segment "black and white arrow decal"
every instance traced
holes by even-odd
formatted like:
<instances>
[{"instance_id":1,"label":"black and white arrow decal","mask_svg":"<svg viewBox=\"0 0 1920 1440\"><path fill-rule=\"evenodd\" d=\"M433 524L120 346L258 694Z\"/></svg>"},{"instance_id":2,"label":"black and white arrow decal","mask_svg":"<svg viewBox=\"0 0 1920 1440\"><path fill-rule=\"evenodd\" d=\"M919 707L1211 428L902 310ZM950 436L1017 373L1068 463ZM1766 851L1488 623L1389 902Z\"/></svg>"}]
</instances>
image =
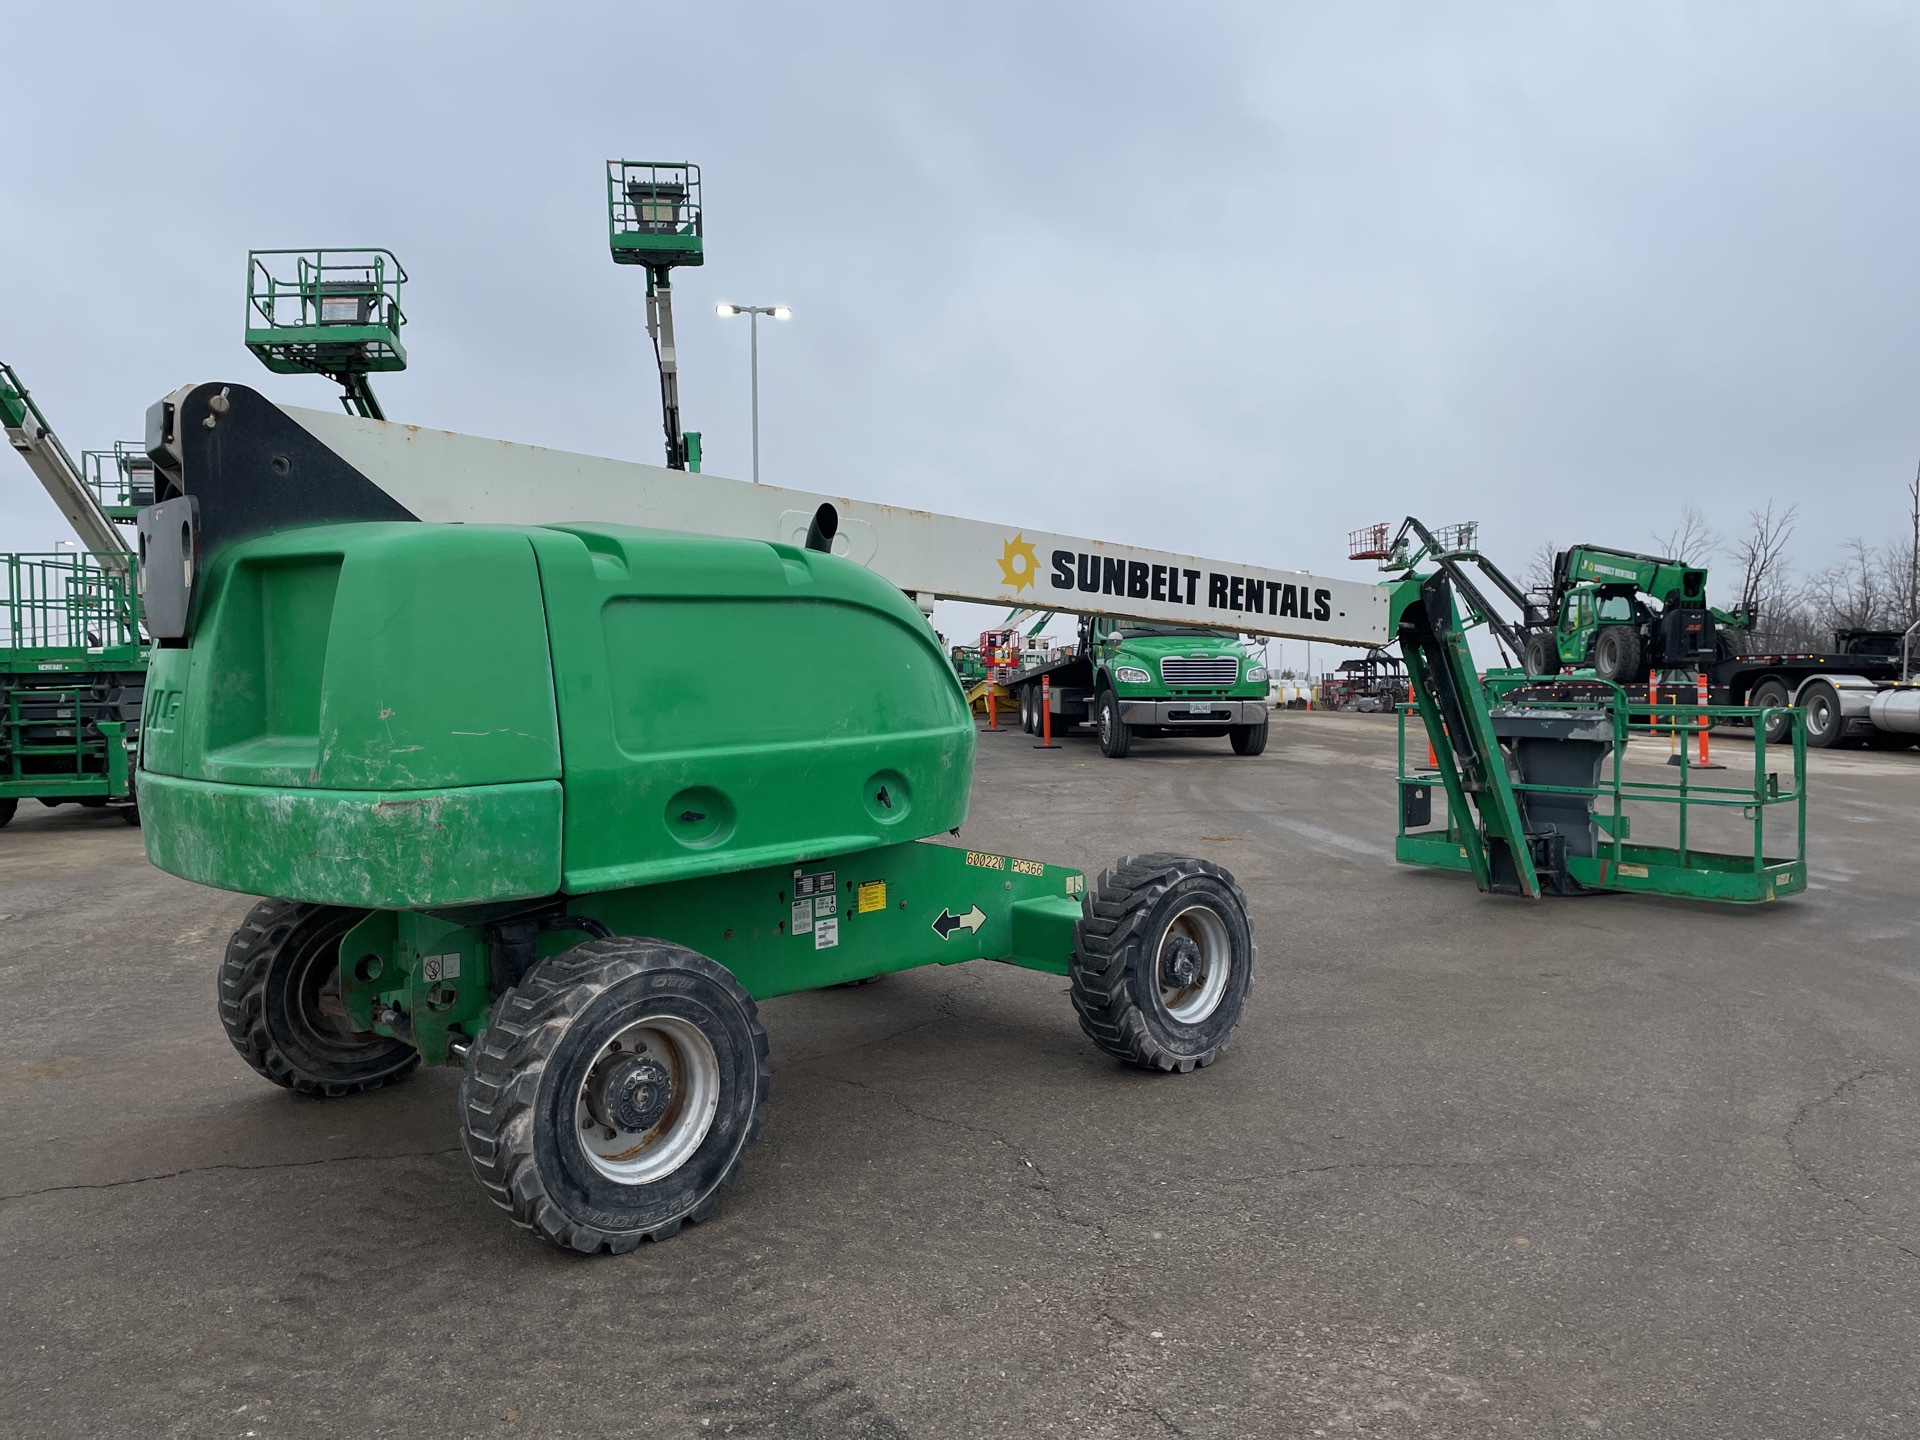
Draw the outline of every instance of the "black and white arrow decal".
<instances>
[{"instance_id":1,"label":"black and white arrow decal","mask_svg":"<svg viewBox=\"0 0 1920 1440\"><path fill-rule=\"evenodd\" d=\"M943 907L941 914L932 922L932 927L943 940L948 940L956 929L965 928L971 933L976 933L986 920L986 915L977 904L963 915L955 916Z\"/></svg>"}]
</instances>

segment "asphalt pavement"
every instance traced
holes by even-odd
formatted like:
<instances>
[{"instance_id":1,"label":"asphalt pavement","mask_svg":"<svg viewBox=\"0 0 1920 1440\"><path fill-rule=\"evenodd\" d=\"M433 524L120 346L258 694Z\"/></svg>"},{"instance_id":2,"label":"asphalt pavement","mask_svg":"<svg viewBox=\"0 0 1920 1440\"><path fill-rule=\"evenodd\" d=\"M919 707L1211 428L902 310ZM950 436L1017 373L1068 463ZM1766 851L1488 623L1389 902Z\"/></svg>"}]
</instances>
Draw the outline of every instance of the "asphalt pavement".
<instances>
[{"instance_id":1,"label":"asphalt pavement","mask_svg":"<svg viewBox=\"0 0 1920 1440\"><path fill-rule=\"evenodd\" d=\"M739 1182L710 1221L628 1257L581 1260L516 1230L475 1184L457 1144L451 1070L348 1101L300 1100L255 1077L225 1042L212 993L221 946L250 903L154 872L133 829L106 813L28 805L0 836L0 971L11 1019L0 1042L0 1434L26 1436L1294 1437L1737 1437L1752 1440L1920 1435L1920 753L1843 752L1813 758L1810 894L1754 910L1622 897L1532 902L1481 897L1465 879L1394 866L1391 718L1281 713L1264 757L1235 758L1224 741L1147 741L1116 763L1079 737L1048 753L1014 730L983 736L966 845L1096 868L1123 853L1175 849L1218 859L1241 878L1256 916L1257 983L1235 1044L1214 1068L1180 1078L1122 1070L1081 1036L1060 979L980 962L765 1003L774 1069L768 1122Z\"/></svg>"}]
</instances>

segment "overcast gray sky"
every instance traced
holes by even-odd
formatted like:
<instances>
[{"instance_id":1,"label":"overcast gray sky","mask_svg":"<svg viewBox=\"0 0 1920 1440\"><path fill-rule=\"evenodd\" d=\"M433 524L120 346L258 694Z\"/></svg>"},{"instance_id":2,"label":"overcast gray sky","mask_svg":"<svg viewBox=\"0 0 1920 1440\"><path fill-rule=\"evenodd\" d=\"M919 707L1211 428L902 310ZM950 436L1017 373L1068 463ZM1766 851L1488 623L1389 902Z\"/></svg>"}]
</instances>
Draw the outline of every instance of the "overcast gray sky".
<instances>
[{"instance_id":1,"label":"overcast gray sky","mask_svg":"<svg viewBox=\"0 0 1920 1440\"><path fill-rule=\"evenodd\" d=\"M1543 538L1646 545L1690 497L1725 531L1768 497L1802 507L1796 559L1817 567L1850 535L1890 535L1920 450L1915 178L1920 172L1920 5L1895 3L1295 4L780 4L0 3L0 83L12 132L0 178L0 344L73 449L136 435L147 403L184 381L235 378L291 403L333 404L327 381L269 376L240 345L248 247L385 244L407 264L410 371L378 384L390 417L652 462L660 455L656 380L642 326L643 279L607 257L600 164L609 156L695 160L704 167L708 264L679 282L685 423L704 432L710 471L748 473L747 331L712 314L714 300L792 304L796 318L762 333L763 476L771 481L1249 562L1346 574L1344 532L1374 518L1481 519L1485 546L1518 570ZM64 527L21 463L0 460L0 549L48 549Z\"/></svg>"}]
</instances>

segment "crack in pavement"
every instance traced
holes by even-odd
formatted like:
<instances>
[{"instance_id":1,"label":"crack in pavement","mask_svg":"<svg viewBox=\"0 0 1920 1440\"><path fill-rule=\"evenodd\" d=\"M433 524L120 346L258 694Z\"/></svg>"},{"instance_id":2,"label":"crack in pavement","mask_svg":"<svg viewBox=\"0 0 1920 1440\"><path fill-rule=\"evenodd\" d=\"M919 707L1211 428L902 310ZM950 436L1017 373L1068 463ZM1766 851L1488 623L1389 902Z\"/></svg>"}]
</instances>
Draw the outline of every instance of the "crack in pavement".
<instances>
[{"instance_id":1,"label":"crack in pavement","mask_svg":"<svg viewBox=\"0 0 1920 1440\"><path fill-rule=\"evenodd\" d=\"M1886 1071L1877 1066L1867 1066L1848 1076L1825 1095L1815 1097L1799 1107L1783 1134L1789 1159L1814 1188L1845 1206L1856 1214L1873 1237L1910 1259L1920 1262L1920 1251L1889 1238L1878 1228L1885 1223L1853 1197L1828 1185L1814 1166L1800 1157L1795 1138L1798 1128L1814 1111L1841 1099L1867 1079L1885 1076Z\"/></svg>"},{"instance_id":2,"label":"crack in pavement","mask_svg":"<svg viewBox=\"0 0 1920 1440\"><path fill-rule=\"evenodd\" d=\"M462 1145L427 1150L339 1155L314 1159L249 1164L227 1163L188 1167L179 1170L112 1181L54 1185L18 1192L0 1193L0 1202L30 1198L53 1193L115 1189L198 1174L222 1171L244 1172L314 1167L339 1163L429 1157L463 1152Z\"/></svg>"}]
</instances>

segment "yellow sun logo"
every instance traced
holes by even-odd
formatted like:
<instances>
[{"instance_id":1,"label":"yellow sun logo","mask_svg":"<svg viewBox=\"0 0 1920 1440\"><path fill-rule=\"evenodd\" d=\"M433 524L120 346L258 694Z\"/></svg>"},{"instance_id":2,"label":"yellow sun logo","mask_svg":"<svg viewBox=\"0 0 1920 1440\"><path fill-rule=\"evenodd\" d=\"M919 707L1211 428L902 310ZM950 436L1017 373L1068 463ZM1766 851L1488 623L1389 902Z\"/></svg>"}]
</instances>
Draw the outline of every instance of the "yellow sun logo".
<instances>
[{"instance_id":1,"label":"yellow sun logo","mask_svg":"<svg viewBox=\"0 0 1920 1440\"><path fill-rule=\"evenodd\" d=\"M1024 539L1024 534L1018 534L1006 542L999 564L1005 582L1017 591L1033 585L1038 572L1038 561L1034 547Z\"/></svg>"}]
</instances>

